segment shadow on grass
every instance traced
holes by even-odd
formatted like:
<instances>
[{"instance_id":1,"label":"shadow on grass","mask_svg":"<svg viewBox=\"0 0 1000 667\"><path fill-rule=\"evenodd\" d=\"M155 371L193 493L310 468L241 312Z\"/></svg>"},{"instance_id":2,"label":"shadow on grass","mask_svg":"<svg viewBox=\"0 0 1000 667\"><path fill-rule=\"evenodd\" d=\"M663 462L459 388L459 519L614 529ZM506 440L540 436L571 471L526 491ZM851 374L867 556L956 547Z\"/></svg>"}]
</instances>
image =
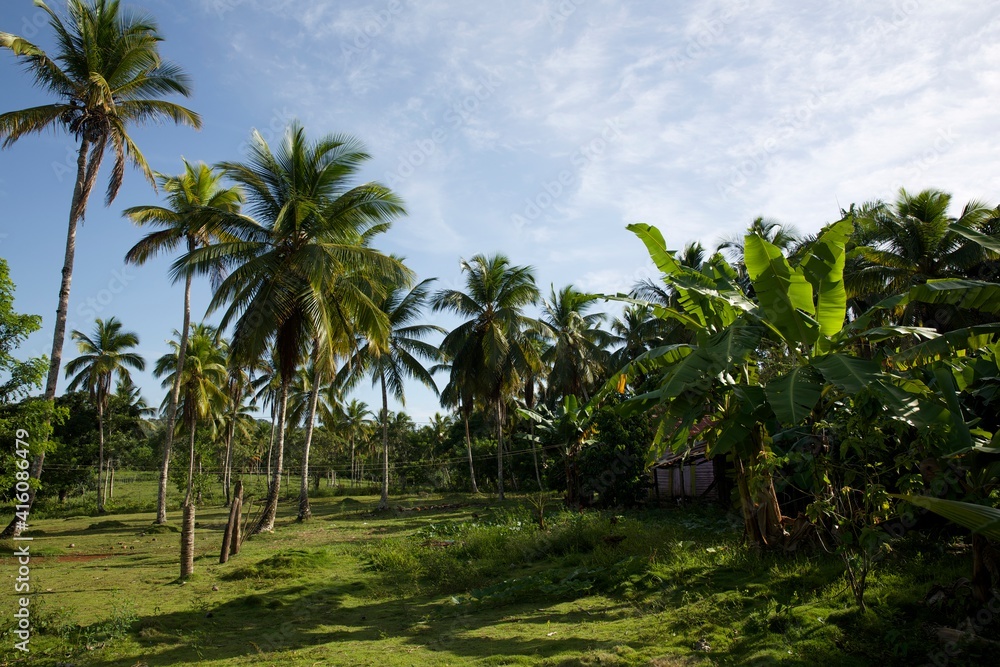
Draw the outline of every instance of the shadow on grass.
<instances>
[{"instance_id":1,"label":"shadow on grass","mask_svg":"<svg viewBox=\"0 0 1000 667\"><path fill-rule=\"evenodd\" d=\"M362 581L321 587L298 585L259 594L253 594L201 609L145 617L139 620L139 644L144 647L143 662L148 665L190 664L253 656L278 658L274 654L330 644L330 652L371 651L363 642L395 641L412 650L420 648L457 657L485 658L496 656L553 656L568 652L585 652L603 643L583 634L567 636L565 629L557 636L547 636L544 623L565 623L581 629L594 615L585 611L556 612L538 609L538 603L499 606L453 605L425 597L410 596L354 604L367 590ZM514 617L526 629L507 637L476 636L479 629L508 622ZM135 665L135 656L108 664Z\"/></svg>"}]
</instances>

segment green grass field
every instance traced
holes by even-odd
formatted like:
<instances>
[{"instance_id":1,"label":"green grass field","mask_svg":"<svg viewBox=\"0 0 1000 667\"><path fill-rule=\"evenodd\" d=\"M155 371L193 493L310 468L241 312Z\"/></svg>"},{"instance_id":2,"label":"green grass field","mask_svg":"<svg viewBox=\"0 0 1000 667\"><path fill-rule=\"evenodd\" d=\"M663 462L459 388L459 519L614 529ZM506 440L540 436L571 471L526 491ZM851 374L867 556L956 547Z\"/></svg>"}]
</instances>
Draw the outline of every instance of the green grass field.
<instances>
[{"instance_id":1,"label":"green grass field","mask_svg":"<svg viewBox=\"0 0 1000 667\"><path fill-rule=\"evenodd\" d=\"M28 657L13 648L10 622L15 595L5 594L2 664L63 665L475 665L886 665L928 664L937 647L921 628L936 615L920 603L933 582L947 583L966 573L969 558L927 545L896 552L879 565L869 595L870 611L863 616L854 605L837 559L824 553L759 555L743 547L734 518L715 508L690 507L623 513L569 513L550 502L543 531L534 523L524 498L497 503L484 496L434 496L394 497L392 511L376 515L374 496L320 497L313 503L314 519L304 524L294 523L294 502L283 502L274 534L246 540L242 552L224 566L217 563L227 511L216 504L198 511L196 573L189 582L178 582L179 513L171 511L172 527L152 530L152 511L83 516L73 509L39 509L44 517L32 525L33 634ZM142 482L115 494L118 508L147 504L152 482ZM6 555L0 565L12 583L18 566ZM964 653L947 664L985 664Z\"/></svg>"}]
</instances>

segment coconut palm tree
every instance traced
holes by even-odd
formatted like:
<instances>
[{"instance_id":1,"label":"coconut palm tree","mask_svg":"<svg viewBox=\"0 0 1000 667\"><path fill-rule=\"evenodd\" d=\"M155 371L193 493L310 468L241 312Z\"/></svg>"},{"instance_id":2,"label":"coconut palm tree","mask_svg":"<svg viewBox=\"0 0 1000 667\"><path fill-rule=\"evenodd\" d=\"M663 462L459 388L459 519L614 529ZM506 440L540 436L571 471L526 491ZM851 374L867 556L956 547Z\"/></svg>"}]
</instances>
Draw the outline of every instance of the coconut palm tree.
<instances>
[{"instance_id":1,"label":"coconut palm tree","mask_svg":"<svg viewBox=\"0 0 1000 667\"><path fill-rule=\"evenodd\" d=\"M717 251L727 251L733 264L741 273L745 271L744 258L744 240L747 235L756 235L787 253L793 252L798 245L803 241L804 237L793 225L781 223L775 220L761 217L756 217L743 233L725 236L717 243ZM682 261L683 265L698 269L701 262L697 264ZM690 251L686 249L682 256L692 259ZM702 260L704 259L702 250Z\"/></svg>"},{"instance_id":2,"label":"coconut palm tree","mask_svg":"<svg viewBox=\"0 0 1000 667\"><path fill-rule=\"evenodd\" d=\"M471 491L474 495L479 493L476 478L472 449L470 429L470 420L474 406L474 396L475 386L471 379L464 376L461 369L456 370L451 363L443 363L432 369L432 373L441 370L449 370L449 379L439 395L442 407L457 410L461 416L463 421L468 462L470 470ZM439 351L443 356L443 352L439 347Z\"/></svg>"},{"instance_id":3,"label":"coconut palm tree","mask_svg":"<svg viewBox=\"0 0 1000 667\"><path fill-rule=\"evenodd\" d=\"M340 428L345 432L351 452L351 484L355 484L357 467L356 462L356 447L359 440L364 438L371 427L371 420L372 414L365 402L353 399L343 407L343 411L336 420L329 423L324 422L328 429Z\"/></svg>"},{"instance_id":4,"label":"coconut palm tree","mask_svg":"<svg viewBox=\"0 0 1000 667\"><path fill-rule=\"evenodd\" d=\"M139 343L138 334L128 331L123 331L121 322L112 316L107 320L97 319L93 335L89 336L77 330L71 332L72 339L76 341L80 355L66 365L66 377L72 377L68 390L74 391L86 388L97 410L98 422L98 455L99 459L97 505L98 512L104 512L104 502L102 478L104 466L105 416L111 391L112 377L117 376L118 380L131 382L129 368L140 371L145 369L145 360L133 350Z\"/></svg>"},{"instance_id":5,"label":"coconut palm tree","mask_svg":"<svg viewBox=\"0 0 1000 667\"><path fill-rule=\"evenodd\" d=\"M198 423L219 412L225 406L227 382L226 348L218 336L218 330L210 325L198 324L193 326L187 340L187 350L183 357L184 365L180 366L181 353L179 340L183 337L180 332L173 332L176 339L169 342L171 351L159 358L154 367L154 376L163 378L162 387L169 388L179 379L181 391L179 408L183 417L183 422L189 438L189 470L185 505L191 501L194 474L195 454L195 439ZM169 394L165 399L165 403L170 400Z\"/></svg>"},{"instance_id":6,"label":"coconut palm tree","mask_svg":"<svg viewBox=\"0 0 1000 667\"><path fill-rule=\"evenodd\" d=\"M440 326L416 323L428 299L430 286L434 279L426 279L407 291L407 286L399 286L380 301L379 307L387 316L390 326L390 335L384 343L374 339L366 339L342 370L337 383L348 390L365 375L372 377L372 384L380 386L382 401L381 421L382 427L382 458L383 470L381 496L378 509L388 509L389 458L388 435L388 396L391 391L393 397L405 405L404 381L408 378L415 379L437 394L438 390L431 373L420 360L435 361L439 356L438 347L421 340L430 333L446 333Z\"/></svg>"},{"instance_id":7,"label":"coconut palm tree","mask_svg":"<svg viewBox=\"0 0 1000 667\"><path fill-rule=\"evenodd\" d=\"M901 188L893 203L878 201L862 205L857 212L854 241L857 245L850 254L845 272L845 287L859 309L886 296L903 292L913 286L932 279L967 277L970 270L993 258L988 250L950 230L953 222L979 231L990 232L986 225L994 219L996 211L980 201L974 200L967 203L957 218L950 216L951 194L929 188L913 195ZM914 302L903 312L901 322L922 324L928 309Z\"/></svg>"},{"instance_id":8,"label":"coconut palm tree","mask_svg":"<svg viewBox=\"0 0 1000 667\"><path fill-rule=\"evenodd\" d=\"M272 531L279 496L285 436L286 410L290 384L307 351L318 339L322 358L334 358L352 344L359 333L384 343L390 331L387 318L371 297L384 295L385 278L410 275L399 261L368 246L372 236L388 229L393 218L405 212L399 199L391 190L375 182L350 187L361 164L370 158L358 140L348 136L327 136L310 143L298 122L291 124L279 149L273 150L259 133L254 133L246 161L220 164L227 176L244 189L249 215L224 215L214 227L239 239L195 250L174 264L177 275L189 270L208 272L220 261L230 272L214 294L208 312L225 309L220 326L233 325L231 349L237 364L259 359L268 349L273 349L280 381L276 402L275 466L265 506L255 532Z\"/></svg>"},{"instance_id":9,"label":"coconut palm tree","mask_svg":"<svg viewBox=\"0 0 1000 667\"><path fill-rule=\"evenodd\" d=\"M133 164L153 183L152 171L129 132L135 126L168 121L198 128L201 124L198 114L161 98L170 94L191 95L188 78L179 67L159 55L160 36L155 21L143 12L121 10L118 0L68 0L65 20L42 1L35 2L48 15L49 25L56 38L57 49L51 56L23 37L0 31L0 48L10 49L21 60L37 85L56 98L52 103L0 114L0 135L6 148L26 135L64 128L79 142L76 169L50 360L44 399L54 401L60 371L76 245L77 225L83 218L106 151L113 153L113 165L105 199L110 206L121 186L127 162ZM31 476L40 477L45 454L37 455Z\"/></svg>"},{"instance_id":10,"label":"coconut palm tree","mask_svg":"<svg viewBox=\"0 0 1000 667\"><path fill-rule=\"evenodd\" d=\"M159 229L146 235L127 252L125 262L140 265L162 252L172 252L183 244L189 252L208 245L217 239L206 227L203 220L214 211L237 212L242 200L241 191L235 187L224 187L221 183L222 175L203 164L193 165L184 160L184 173L177 176L156 175L157 180L167 196L166 206L149 205L127 208L123 214L139 226L152 226ZM166 416L167 430L159 481L156 524L166 523L166 494L180 386L176 383L170 390ZM193 274L189 270L185 275L184 305L178 365L183 367L191 321L191 291ZM221 274L217 271L213 276L215 286L221 281ZM180 375L174 377L179 382Z\"/></svg>"},{"instance_id":11,"label":"coconut palm tree","mask_svg":"<svg viewBox=\"0 0 1000 667\"><path fill-rule=\"evenodd\" d=\"M607 349L612 340L610 334L599 327L605 320L604 313L588 313L596 301L596 297L579 292L569 285L557 292L552 287L549 299L543 302L541 319L542 331L550 343L541 356L542 360L549 368L547 383L553 396L574 395L584 403L588 402L591 392L606 370L609 357Z\"/></svg>"},{"instance_id":12,"label":"coconut palm tree","mask_svg":"<svg viewBox=\"0 0 1000 667\"><path fill-rule=\"evenodd\" d=\"M433 309L450 311L468 319L448 334L442 342L441 349L452 362L452 379L470 384L472 395L478 396L494 410L497 433L498 497L503 500L503 430L506 400L522 385L522 376L541 364L529 339L529 330L541 327L538 322L524 315L523 309L537 302L540 296L530 266L511 266L510 260L501 253L491 256L477 255L461 264L467 292L456 290L440 290L432 297Z\"/></svg>"}]
</instances>

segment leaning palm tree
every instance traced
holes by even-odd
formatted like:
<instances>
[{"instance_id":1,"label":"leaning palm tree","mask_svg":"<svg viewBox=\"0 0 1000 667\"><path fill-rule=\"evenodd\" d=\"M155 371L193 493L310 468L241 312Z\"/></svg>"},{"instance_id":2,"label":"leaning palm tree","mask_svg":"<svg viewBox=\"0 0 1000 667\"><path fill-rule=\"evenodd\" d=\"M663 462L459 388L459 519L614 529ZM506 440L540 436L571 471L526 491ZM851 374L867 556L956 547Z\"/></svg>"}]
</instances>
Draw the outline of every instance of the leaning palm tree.
<instances>
[{"instance_id":1,"label":"leaning palm tree","mask_svg":"<svg viewBox=\"0 0 1000 667\"><path fill-rule=\"evenodd\" d=\"M129 368L140 371L144 370L145 362L140 355L131 350L138 345L139 339L136 333L122 330L122 323L112 316L107 320L97 319L93 335L89 336L77 330L71 331L71 336L77 343L80 355L67 364L65 369L66 377L73 377L68 388L71 392L85 387L96 407L98 419L98 449L97 512L104 513L104 503L102 477L104 465L105 416L111 391L112 376L117 376L118 380L131 382Z\"/></svg>"},{"instance_id":2,"label":"leaning palm tree","mask_svg":"<svg viewBox=\"0 0 1000 667\"><path fill-rule=\"evenodd\" d=\"M368 246L371 236L388 229L392 219L404 212L400 199L384 185L369 183L350 187L361 164L370 158L358 140L348 136L326 136L313 143L307 140L304 129L295 122L288 128L281 146L274 151L259 133L254 133L246 161L219 165L229 178L244 189L248 215L225 214L210 227L238 239L195 250L173 265L178 276L189 270L208 273L220 262L229 272L209 303L209 312L225 308L220 326L233 325L231 351L237 363L250 363L273 349L280 381L276 398L275 464L265 506L254 533L273 531L282 471L287 402L291 381L314 340L319 342L322 357L335 358L362 333L381 343L388 337L388 321L370 295L383 296L385 278L410 275L400 262Z\"/></svg>"},{"instance_id":3,"label":"leaning palm tree","mask_svg":"<svg viewBox=\"0 0 1000 667\"><path fill-rule=\"evenodd\" d=\"M368 338L342 369L337 383L348 390L365 375L372 377L372 384L380 387L382 402L381 420L382 430L382 461L383 467L381 496L378 509L387 509L389 480L388 410L388 396L390 392L400 403L405 404L404 380L408 378L415 379L437 394L438 390L431 373L420 360L435 361L439 356L438 348L422 339L430 333L446 333L443 329L435 325L417 323L429 295L430 285L435 279L426 279L407 291L406 286L397 287L379 302L379 307L387 315L391 330L387 342Z\"/></svg>"},{"instance_id":4,"label":"leaning palm tree","mask_svg":"<svg viewBox=\"0 0 1000 667\"><path fill-rule=\"evenodd\" d=\"M204 164L192 165L184 160L184 173L177 176L156 175L158 181L167 196L166 206L149 205L128 208L122 213L139 226L149 225L158 228L144 237L129 250L125 258L125 262L140 265L162 252L172 252L183 244L189 252L218 240L205 226L205 217L215 211L237 212L243 198L239 188L221 186L222 175ZM170 390L167 411L167 429L159 480L156 523L166 523L166 496L180 385L176 383ZM184 305L178 365L183 368L191 320L191 292L193 275L189 270L185 275ZM222 280L218 270L213 276L215 286ZM174 377L180 381L180 374Z\"/></svg>"},{"instance_id":5,"label":"leaning palm tree","mask_svg":"<svg viewBox=\"0 0 1000 667\"><path fill-rule=\"evenodd\" d=\"M161 98L169 94L190 95L189 79L179 67L159 56L160 37L155 21L145 13L121 10L117 0L69 0L65 20L40 0L35 4L48 14L50 27L56 37L57 49L51 56L26 39L0 31L0 48L9 49L22 60L37 85L57 99L49 104L0 114L0 135L6 148L28 134L64 128L79 141L76 176L69 214L67 237L48 375L44 394L46 401L54 400L61 363L75 253L77 224L83 218L106 151L112 150L114 162L105 197L107 205L115 199L123 180L126 164L133 164L153 183L152 171L129 132L133 127L168 120L198 128L202 124L196 113ZM39 453L33 465L32 477L40 477L45 454ZM13 521L4 534L15 530Z\"/></svg>"},{"instance_id":6,"label":"leaning palm tree","mask_svg":"<svg viewBox=\"0 0 1000 667\"><path fill-rule=\"evenodd\" d=\"M468 383L474 394L494 409L497 434L498 496L503 500L503 430L506 400L522 385L521 377L540 363L528 333L529 329L538 329L540 325L523 314L524 308L537 302L539 295L530 266L512 266L506 255L499 254L491 256L477 255L470 260L461 262L467 291L439 290L433 297L433 310L448 310L468 319L448 334L442 342L441 349L452 365L452 377Z\"/></svg>"}]
</instances>

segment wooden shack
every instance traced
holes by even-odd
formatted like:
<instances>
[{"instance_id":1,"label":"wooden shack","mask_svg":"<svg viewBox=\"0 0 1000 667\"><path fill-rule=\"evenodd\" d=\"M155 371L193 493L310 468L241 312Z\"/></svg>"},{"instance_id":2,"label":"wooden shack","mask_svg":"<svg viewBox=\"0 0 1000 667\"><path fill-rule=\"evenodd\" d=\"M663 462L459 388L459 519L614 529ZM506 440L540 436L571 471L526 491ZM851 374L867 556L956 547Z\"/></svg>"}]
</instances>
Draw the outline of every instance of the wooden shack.
<instances>
[{"instance_id":1,"label":"wooden shack","mask_svg":"<svg viewBox=\"0 0 1000 667\"><path fill-rule=\"evenodd\" d=\"M668 450L664 456L652 466L653 482L653 494L655 499L680 498L696 498L718 500L719 496L715 463L706 458L706 443L700 442L683 452L675 453Z\"/></svg>"}]
</instances>

